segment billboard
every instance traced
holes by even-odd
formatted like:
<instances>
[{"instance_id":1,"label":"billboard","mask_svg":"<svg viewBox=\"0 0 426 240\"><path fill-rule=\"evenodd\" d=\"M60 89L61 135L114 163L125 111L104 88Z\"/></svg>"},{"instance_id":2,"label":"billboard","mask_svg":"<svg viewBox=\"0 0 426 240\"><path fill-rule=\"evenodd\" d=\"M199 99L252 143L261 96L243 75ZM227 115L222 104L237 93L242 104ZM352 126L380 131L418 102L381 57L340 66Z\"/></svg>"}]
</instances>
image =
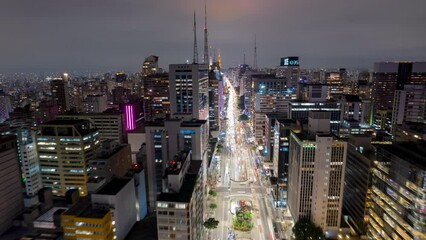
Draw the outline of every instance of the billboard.
<instances>
[{"instance_id":1,"label":"billboard","mask_svg":"<svg viewBox=\"0 0 426 240\"><path fill-rule=\"evenodd\" d=\"M299 66L299 57L292 56L294 57L285 57L281 58L280 66Z\"/></svg>"}]
</instances>

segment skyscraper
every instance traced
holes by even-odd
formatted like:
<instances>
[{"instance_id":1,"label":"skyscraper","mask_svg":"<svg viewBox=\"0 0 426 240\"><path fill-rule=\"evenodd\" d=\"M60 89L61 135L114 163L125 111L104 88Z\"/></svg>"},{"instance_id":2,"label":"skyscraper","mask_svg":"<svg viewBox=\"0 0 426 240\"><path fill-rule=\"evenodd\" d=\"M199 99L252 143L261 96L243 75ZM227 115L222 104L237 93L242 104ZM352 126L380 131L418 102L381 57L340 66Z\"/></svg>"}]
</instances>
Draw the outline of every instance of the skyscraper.
<instances>
[{"instance_id":1,"label":"skyscraper","mask_svg":"<svg viewBox=\"0 0 426 240\"><path fill-rule=\"evenodd\" d=\"M59 113L63 113L69 110L70 109L69 90L68 86L68 82L61 78L55 78L51 80L51 87L52 97L54 105L58 107L58 111Z\"/></svg>"},{"instance_id":2,"label":"skyscraper","mask_svg":"<svg viewBox=\"0 0 426 240\"><path fill-rule=\"evenodd\" d=\"M12 226L13 219L19 215L23 211L24 205L22 190L22 181L18 161L16 141L16 136L0 136L0 217L0 235L2 234Z\"/></svg>"},{"instance_id":3,"label":"skyscraper","mask_svg":"<svg viewBox=\"0 0 426 240\"><path fill-rule=\"evenodd\" d=\"M95 158L95 154L100 145L99 138L99 131L91 125L90 121L84 120L55 120L41 124L39 133L36 138L40 164L42 181L44 187L52 188L53 195L65 196L66 191L70 189L77 189L82 197L88 195L87 186L87 182L90 176L91 172L89 168L89 161Z\"/></svg>"},{"instance_id":4,"label":"skyscraper","mask_svg":"<svg viewBox=\"0 0 426 240\"><path fill-rule=\"evenodd\" d=\"M150 55L149 57L145 58L144 63L143 61L142 72L144 77L145 77L152 74L158 73L159 70L158 65L158 61L159 57L154 55Z\"/></svg>"},{"instance_id":5,"label":"skyscraper","mask_svg":"<svg viewBox=\"0 0 426 240\"><path fill-rule=\"evenodd\" d=\"M288 201L289 209L295 221L304 218L309 219L316 225L322 228L325 232L327 238L336 238L340 227L342 212L343 195L347 149L347 143L334 137L330 133L330 113L322 111L309 112L309 131L297 131L293 130L290 136L290 154L288 196Z\"/></svg>"},{"instance_id":6,"label":"skyscraper","mask_svg":"<svg viewBox=\"0 0 426 240\"><path fill-rule=\"evenodd\" d=\"M170 115L169 85L169 76L166 72L162 74L154 74L144 77L142 83L144 91L143 103L144 107L144 117L146 121L152 121L157 118L164 118Z\"/></svg>"},{"instance_id":7,"label":"skyscraper","mask_svg":"<svg viewBox=\"0 0 426 240\"><path fill-rule=\"evenodd\" d=\"M198 119L207 120L209 111L208 106L209 105L208 98L208 69L207 65L199 64L171 64L169 67L169 85L171 117L180 116L190 119Z\"/></svg>"},{"instance_id":8,"label":"skyscraper","mask_svg":"<svg viewBox=\"0 0 426 240\"><path fill-rule=\"evenodd\" d=\"M426 85L426 62L380 62L374 64L373 83L373 110L375 123L383 129L389 130L391 125L392 113L394 102L394 94L396 90L404 90L404 86L408 84L411 85Z\"/></svg>"}]
</instances>

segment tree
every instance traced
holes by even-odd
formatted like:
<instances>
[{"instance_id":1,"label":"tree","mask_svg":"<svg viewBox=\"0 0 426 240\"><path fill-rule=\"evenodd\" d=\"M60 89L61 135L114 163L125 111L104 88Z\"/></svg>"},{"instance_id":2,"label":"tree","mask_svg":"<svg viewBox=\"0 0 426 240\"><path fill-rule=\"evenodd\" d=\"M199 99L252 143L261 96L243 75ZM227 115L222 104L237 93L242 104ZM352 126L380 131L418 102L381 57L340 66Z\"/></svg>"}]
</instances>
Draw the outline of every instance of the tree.
<instances>
[{"instance_id":1,"label":"tree","mask_svg":"<svg viewBox=\"0 0 426 240\"><path fill-rule=\"evenodd\" d=\"M218 196L217 195L217 192L213 190L211 190L209 191L209 195L210 195L214 197Z\"/></svg>"},{"instance_id":2,"label":"tree","mask_svg":"<svg viewBox=\"0 0 426 240\"><path fill-rule=\"evenodd\" d=\"M217 208L217 204L213 203L211 203L210 206L211 209L216 209Z\"/></svg>"},{"instance_id":3,"label":"tree","mask_svg":"<svg viewBox=\"0 0 426 240\"><path fill-rule=\"evenodd\" d=\"M219 223L219 221L214 218L210 218L206 220L203 225L204 227L210 230L213 229L217 228L217 227Z\"/></svg>"},{"instance_id":4,"label":"tree","mask_svg":"<svg viewBox=\"0 0 426 240\"><path fill-rule=\"evenodd\" d=\"M249 117L245 114L241 114L238 119L240 121L248 121L249 119Z\"/></svg>"},{"instance_id":5,"label":"tree","mask_svg":"<svg viewBox=\"0 0 426 240\"><path fill-rule=\"evenodd\" d=\"M309 240L314 239L325 240L325 236L321 228L317 226L314 225L310 220L306 219L299 219L301 220L297 221L293 228L293 234L295 235L295 239L298 240Z\"/></svg>"}]
</instances>

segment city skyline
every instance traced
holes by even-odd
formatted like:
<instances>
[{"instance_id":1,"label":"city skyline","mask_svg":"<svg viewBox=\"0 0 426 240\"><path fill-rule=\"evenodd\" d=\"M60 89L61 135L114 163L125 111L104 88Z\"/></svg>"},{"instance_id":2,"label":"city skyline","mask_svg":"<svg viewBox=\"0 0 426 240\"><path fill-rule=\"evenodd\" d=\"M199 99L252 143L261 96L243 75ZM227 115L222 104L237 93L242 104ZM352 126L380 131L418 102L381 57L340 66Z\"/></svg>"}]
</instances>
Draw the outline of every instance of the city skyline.
<instances>
[{"instance_id":1,"label":"city skyline","mask_svg":"<svg viewBox=\"0 0 426 240\"><path fill-rule=\"evenodd\" d=\"M347 67L371 69L375 61L386 61L399 60L415 61L422 60L422 53L426 52L426 33L421 30L426 18L422 11L426 5L424 1L411 1L409 6L401 1L358 1L343 4L336 0L295 2L272 0L260 2L244 0L224 1L207 1L209 43L215 50L220 48L225 68L235 66L243 62L243 55L246 54L246 64L253 65L254 36L257 36L257 59L259 67L273 67L279 65L278 59L283 56L299 55L302 67ZM133 72L141 71L141 65L145 56L152 54L160 56L160 67L167 69L168 63L182 63L192 59L192 16L194 9L197 13L198 29L198 45L202 48L202 33L204 13L204 1L187 0L179 4L171 4L167 1L157 1L153 4L145 1L93 1L89 3L81 1L57 2L49 0L35 3L27 1L22 2L6 1L0 11L0 30L5 33L0 41L0 51L3 57L0 61L0 72L89 71L123 70ZM199 59L203 57L201 52Z\"/></svg>"}]
</instances>

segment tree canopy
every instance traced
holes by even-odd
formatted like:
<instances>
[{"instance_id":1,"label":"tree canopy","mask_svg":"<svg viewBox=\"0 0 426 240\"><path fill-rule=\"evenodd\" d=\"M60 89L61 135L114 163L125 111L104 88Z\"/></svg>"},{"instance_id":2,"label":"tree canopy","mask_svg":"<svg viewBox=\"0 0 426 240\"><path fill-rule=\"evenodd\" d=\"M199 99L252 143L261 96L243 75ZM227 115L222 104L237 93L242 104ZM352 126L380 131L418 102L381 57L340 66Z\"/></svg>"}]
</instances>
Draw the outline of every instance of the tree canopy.
<instances>
[{"instance_id":1,"label":"tree canopy","mask_svg":"<svg viewBox=\"0 0 426 240\"><path fill-rule=\"evenodd\" d=\"M249 120L249 117L245 114L241 114L238 119L240 121L245 121Z\"/></svg>"},{"instance_id":2,"label":"tree canopy","mask_svg":"<svg viewBox=\"0 0 426 240\"><path fill-rule=\"evenodd\" d=\"M306 219L299 219L301 220L297 221L293 228L293 232L296 240L317 240L315 239L321 240L325 240L325 236L321 228L317 226L314 225L310 220Z\"/></svg>"},{"instance_id":3,"label":"tree canopy","mask_svg":"<svg viewBox=\"0 0 426 240\"><path fill-rule=\"evenodd\" d=\"M203 225L205 227L208 229L213 229L217 228L217 227L219 223L219 221L214 218L210 218L206 220Z\"/></svg>"}]
</instances>

